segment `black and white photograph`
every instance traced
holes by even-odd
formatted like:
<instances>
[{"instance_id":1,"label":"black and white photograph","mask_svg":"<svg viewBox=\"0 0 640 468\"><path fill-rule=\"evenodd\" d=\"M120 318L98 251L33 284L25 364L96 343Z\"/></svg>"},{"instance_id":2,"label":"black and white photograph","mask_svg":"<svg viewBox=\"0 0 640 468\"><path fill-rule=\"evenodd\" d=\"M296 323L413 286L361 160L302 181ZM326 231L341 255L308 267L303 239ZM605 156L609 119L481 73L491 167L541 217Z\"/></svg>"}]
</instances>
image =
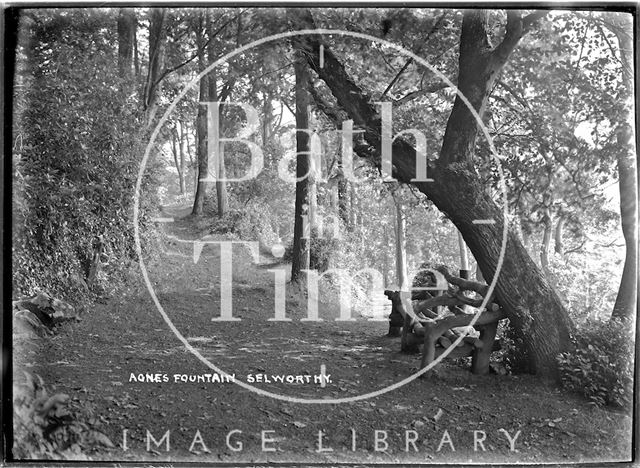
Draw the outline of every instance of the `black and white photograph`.
<instances>
[{"instance_id":1,"label":"black and white photograph","mask_svg":"<svg viewBox=\"0 0 640 468\"><path fill-rule=\"evenodd\" d=\"M447 3L17 3L3 4L4 155L3 174L3 461L7 467L30 463L132 466L335 466L478 465L631 466L637 459L638 180L636 106L637 4Z\"/></svg>"}]
</instances>

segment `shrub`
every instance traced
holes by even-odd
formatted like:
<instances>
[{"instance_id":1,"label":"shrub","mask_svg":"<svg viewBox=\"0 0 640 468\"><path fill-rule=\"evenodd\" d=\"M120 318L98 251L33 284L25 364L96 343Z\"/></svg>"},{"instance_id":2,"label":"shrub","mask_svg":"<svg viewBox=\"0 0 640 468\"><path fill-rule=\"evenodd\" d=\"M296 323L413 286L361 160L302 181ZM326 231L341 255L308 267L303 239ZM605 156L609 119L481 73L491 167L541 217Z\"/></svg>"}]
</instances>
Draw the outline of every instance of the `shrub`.
<instances>
[{"instance_id":1,"label":"shrub","mask_svg":"<svg viewBox=\"0 0 640 468\"><path fill-rule=\"evenodd\" d=\"M496 339L500 340L501 349L492 354L492 359L502 364L507 372L511 374L520 374L530 372L530 367L531 359L526 351L522 338L517 333L508 320L503 320L499 322L497 335Z\"/></svg>"},{"instance_id":2,"label":"shrub","mask_svg":"<svg viewBox=\"0 0 640 468\"><path fill-rule=\"evenodd\" d=\"M312 235L310 247L310 267L320 272L323 272L329 269L332 256L335 254L339 247L339 242L336 238L317 237L317 233L313 232Z\"/></svg>"},{"instance_id":3,"label":"shrub","mask_svg":"<svg viewBox=\"0 0 640 468\"><path fill-rule=\"evenodd\" d=\"M310 269L315 270L321 273L329 269L332 258L338 250L340 246L339 240L335 238L318 237L318 233L315 229L311 231L310 246ZM288 262L292 262L292 256L293 246L291 245L285 249L285 253L283 257L283 261Z\"/></svg>"},{"instance_id":4,"label":"shrub","mask_svg":"<svg viewBox=\"0 0 640 468\"><path fill-rule=\"evenodd\" d=\"M563 386L568 389L582 394L598 406L609 405L620 407L630 407L632 400L633 368L634 346L633 327L627 322L613 319L607 322L595 321L588 321L581 325L572 338L573 350L559 355L558 360Z\"/></svg>"},{"instance_id":5,"label":"shrub","mask_svg":"<svg viewBox=\"0 0 640 468\"><path fill-rule=\"evenodd\" d=\"M108 11L43 11L35 13L39 21L25 24L23 43L25 54L19 56L17 78L14 132L21 144L14 147L13 266L13 287L17 294L30 295L40 288L65 298L85 296L86 263L91 254L91 243L96 236L103 236L110 258L110 267L105 273L118 274L137 258L134 247L132 215L133 198L144 138L142 116L137 103L130 100L129 83L118 76L113 45L115 32L103 26L113 19ZM153 183L151 171L147 171L143 180L140 210L140 225L143 235L152 224L149 218L153 200L149 190Z\"/></svg>"},{"instance_id":6,"label":"shrub","mask_svg":"<svg viewBox=\"0 0 640 468\"><path fill-rule=\"evenodd\" d=\"M259 201L249 204L241 209L236 208L232 208L222 217L218 217L213 208L217 202L213 199L208 201L209 205L207 224L208 231L213 234L220 234L230 238L239 239L247 241L257 241L265 245L270 245L276 242L278 238L274 230L272 221L273 217L270 212L268 204Z\"/></svg>"},{"instance_id":7,"label":"shrub","mask_svg":"<svg viewBox=\"0 0 640 468\"><path fill-rule=\"evenodd\" d=\"M25 372L26 382L14 385L14 439L13 454L16 459L87 459L86 452L103 447L114 448L113 444L106 435L92 427L90 423L81 421L87 417L69 402L69 397L64 394L49 395L41 378Z\"/></svg>"}]
</instances>

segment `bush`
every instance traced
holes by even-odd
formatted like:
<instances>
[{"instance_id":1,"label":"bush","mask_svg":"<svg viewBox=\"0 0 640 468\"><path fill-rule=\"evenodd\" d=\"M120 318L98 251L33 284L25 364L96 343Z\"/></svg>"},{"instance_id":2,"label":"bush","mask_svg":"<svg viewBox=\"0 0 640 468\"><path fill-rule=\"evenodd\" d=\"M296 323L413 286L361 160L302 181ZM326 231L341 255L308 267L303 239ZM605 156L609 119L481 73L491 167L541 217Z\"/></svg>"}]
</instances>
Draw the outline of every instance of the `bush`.
<instances>
[{"instance_id":1,"label":"bush","mask_svg":"<svg viewBox=\"0 0 640 468\"><path fill-rule=\"evenodd\" d=\"M106 435L92 427L91 423L81 421L87 417L69 402L69 397L64 394L49 395L41 378L25 372L26 382L14 385L14 440L13 453L16 459L87 459L86 452L102 448L114 448L113 444Z\"/></svg>"},{"instance_id":2,"label":"bush","mask_svg":"<svg viewBox=\"0 0 640 468\"><path fill-rule=\"evenodd\" d=\"M268 204L258 201L249 204L241 209L236 208L232 208L222 217L218 217L213 208L217 204L213 196L211 200L207 200L209 207L207 223L207 227L210 233L215 234L220 234L229 238L238 239L246 241L257 241L264 245L270 245L276 242L278 238L274 230L272 221L273 217L270 212Z\"/></svg>"},{"instance_id":3,"label":"bush","mask_svg":"<svg viewBox=\"0 0 640 468\"><path fill-rule=\"evenodd\" d=\"M22 143L14 148L14 199L13 288L19 294L31 294L38 289L45 289L58 296L67 298L83 296L87 261L91 254L91 242L97 236L103 236L110 258L109 272L117 273L137 258L133 242L132 206L143 137L142 115L137 104L129 99L128 83L118 76L111 28L103 27L111 18L108 12L74 11L67 12L43 11L36 13L38 21L25 28L22 47L28 52L18 60L18 79L23 86L17 87L14 131ZM147 190L151 182L148 170L143 183L140 223L143 233L149 222L150 196Z\"/></svg>"},{"instance_id":4,"label":"bush","mask_svg":"<svg viewBox=\"0 0 640 468\"><path fill-rule=\"evenodd\" d=\"M336 238L317 237L317 233L313 232L312 235L310 247L310 268L318 271L319 272L323 272L329 269L332 256L335 254L339 247L339 242Z\"/></svg>"},{"instance_id":5,"label":"bush","mask_svg":"<svg viewBox=\"0 0 640 468\"><path fill-rule=\"evenodd\" d=\"M572 338L573 350L560 354L558 360L563 386L568 389L582 394L595 404L599 406L608 405L629 408L632 402L633 368L634 346L633 327L627 322L613 319L607 322L587 321L581 326Z\"/></svg>"},{"instance_id":6,"label":"bush","mask_svg":"<svg viewBox=\"0 0 640 468\"><path fill-rule=\"evenodd\" d=\"M505 370L510 374L519 374L528 373L530 370L531 359L526 351L525 346L522 339L511 325L509 320L500 320L496 339L500 341L501 349L492 354L492 359L501 363Z\"/></svg>"},{"instance_id":7,"label":"bush","mask_svg":"<svg viewBox=\"0 0 640 468\"><path fill-rule=\"evenodd\" d=\"M315 229L311 231L310 246L310 269L315 270L321 273L329 269L332 257L338 250L340 246L339 240L335 238L318 237L318 233ZM292 256L293 246L291 245L285 249L285 253L283 257L283 261L288 262L292 262Z\"/></svg>"}]
</instances>

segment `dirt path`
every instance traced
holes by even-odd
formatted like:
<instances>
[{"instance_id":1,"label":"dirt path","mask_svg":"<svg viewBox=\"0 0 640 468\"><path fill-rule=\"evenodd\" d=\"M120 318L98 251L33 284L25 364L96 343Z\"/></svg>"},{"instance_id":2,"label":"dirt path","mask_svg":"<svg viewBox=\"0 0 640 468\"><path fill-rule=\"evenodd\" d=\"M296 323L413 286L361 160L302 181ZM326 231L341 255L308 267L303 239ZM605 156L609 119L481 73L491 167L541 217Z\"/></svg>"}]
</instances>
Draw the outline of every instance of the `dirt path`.
<instances>
[{"instance_id":1,"label":"dirt path","mask_svg":"<svg viewBox=\"0 0 640 468\"><path fill-rule=\"evenodd\" d=\"M138 273L128 290L105 305L98 305L78 324L67 325L61 334L19 354L15 366L39 373L56 391L68 393L92 414L117 447L95 455L95 459L114 460L248 462L355 462L372 463L417 462L450 463L494 461L504 463L624 460L630 457L630 416L592 407L583 400L529 376L472 376L468 371L446 363L440 366L437 376L416 380L385 395L345 404L299 404L259 395L232 383L174 381L174 374L197 376L213 372L184 347L162 319ZM297 376L297 383L273 382L251 383L260 389L292 397L312 399L343 398L375 391L408 377L416 369L419 357L399 354L399 341L385 337L387 323L354 316L354 322L335 322L340 312L336 304L320 303L319 314L323 322L305 322L306 307L299 296L288 290L286 314L291 322L269 321L274 315L274 273L268 270L285 267L255 265L244 247L234 247L233 314L239 322L211 321L220 315L220 248L205 244L196 264L193 260L193 244L187 241L203 237L188 218L165 225L169 236L165 252L148 264L149 275L160 303L178 330L202 356L243 382L250 382L250 376ZM170 429L170 451L164 444L147 453L147 430L157 441ZM159 374L169 381L160 383L131 381L131 375ZM325 385L313 381L315 375L330 375ZM512 438L520 431L512 451L505 431ZM318 451L319 431L323 432L323 452ZM477 440L486 437L474 452L474 430ZM128 451L121 448L125 429ZM166 214L179 216L182 211L172 210Z\"/></svg>"}]
</instances>

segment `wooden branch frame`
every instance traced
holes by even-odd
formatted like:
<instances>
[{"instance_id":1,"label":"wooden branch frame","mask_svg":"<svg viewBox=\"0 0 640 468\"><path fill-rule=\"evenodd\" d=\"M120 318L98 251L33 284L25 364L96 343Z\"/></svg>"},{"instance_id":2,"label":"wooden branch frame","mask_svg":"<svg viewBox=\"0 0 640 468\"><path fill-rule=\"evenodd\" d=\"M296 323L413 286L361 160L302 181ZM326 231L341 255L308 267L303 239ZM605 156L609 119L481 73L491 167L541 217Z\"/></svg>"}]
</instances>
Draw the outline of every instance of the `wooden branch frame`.
<instances>
[{"instance_id":1,"label":"wooden branch frame","mask_svg":"<svg viewBox=\"0 0 640 468\"><path fill-rule=\"evenodd\" d=\"M451 275L446 267L442 266L435 269L443 274L449 283L458 287L458 291L452 291L423 300L417 300L415 306L410 299L403 302L400 291L385 290L384 294L392 301L392 312L393 322L397 325L402 316L401 348L402 352L417 352L419 344L423 345L421 364L421 369L425 368L444 352L444 348L436 347L440 338L453 328L470 326L476 314L465 313L457 306L470 305L478 308L482 305L483 299L472 299L463 295L463 291L472 291L487 296L488 285L478 282L467 280ZM486 309L472 325L481 332L479 338L465 337L460 344L450 351L447 357L454 358L472 355L472 373L481 375L489 373L489 362L499 321L507 316L497 303L488 302ZM439 316L431 309L446 305L455 315ZM453 334L448 334L448 340L455 339ZM449 343L445 339L443 343Z\"/></svg>"}]
</instances>

